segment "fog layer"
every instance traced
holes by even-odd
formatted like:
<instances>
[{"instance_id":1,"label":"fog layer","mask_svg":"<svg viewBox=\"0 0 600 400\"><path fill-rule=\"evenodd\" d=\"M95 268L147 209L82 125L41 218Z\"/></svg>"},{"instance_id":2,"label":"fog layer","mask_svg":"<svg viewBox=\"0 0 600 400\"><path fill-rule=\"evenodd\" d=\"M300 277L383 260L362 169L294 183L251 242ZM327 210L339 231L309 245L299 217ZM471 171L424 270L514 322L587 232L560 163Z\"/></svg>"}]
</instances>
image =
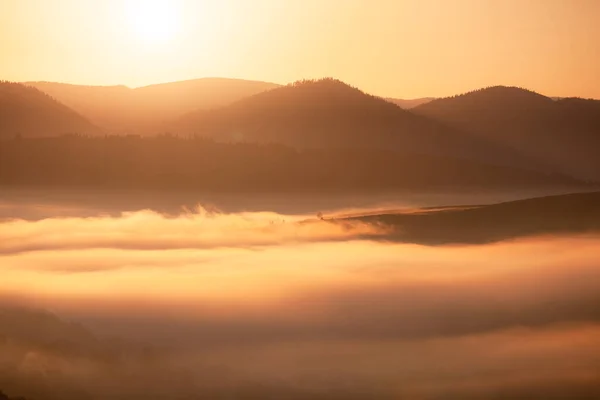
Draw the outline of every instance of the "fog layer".
<instances>
[{"instance_id":1,"label":"fog layer","mask_svg":"<svg viewBox=\"0 0 600 400\"><path fill-rule=\"evenodd\" d=\"M423 246L385 241L386 226L313 220L273 213L216 214L203 211L172 217L144 211L109 217L44 219L37 221L13 220L0 224L0 353L0 387L11 394L50 398L266 398L315 399L394 398L421 399L474 398L594 398L600 394L600 236L534 237L483 245ZM31 309L50 309L57 317Z\"/></svg>"}]
</instances>

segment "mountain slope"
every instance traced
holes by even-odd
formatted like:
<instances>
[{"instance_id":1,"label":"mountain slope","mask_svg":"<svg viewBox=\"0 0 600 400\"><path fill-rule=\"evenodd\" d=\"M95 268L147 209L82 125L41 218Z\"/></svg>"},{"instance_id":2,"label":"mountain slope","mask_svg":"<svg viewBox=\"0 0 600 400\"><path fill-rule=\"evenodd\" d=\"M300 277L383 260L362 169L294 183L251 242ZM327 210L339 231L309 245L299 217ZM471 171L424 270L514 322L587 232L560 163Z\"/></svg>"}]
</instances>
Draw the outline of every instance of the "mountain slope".
<instances>
[{"instance_id":1,"label":"mountain slope","mask_svg":"<svg viewBox=\"0 0 600 400\"><path fill-rule=\"evenodd\" d=\"M27 82L26 85L31 85L55 98L85 116L99 126L109 130L118 129L126 130L135 127L135 119L131 112L132 96L131 89L125 86L93 86L75 85L51 82Z\"/></svg>"},{"instance_id":2,"label":"mountain slope","mask_svg":"<svg viewBox=\"0 0 600 400\"><path fill-rule=\"evenodd\" d=\"M555 100L527 90L513 87L496 86L449 98L435 100L429 103L421 105L413 109L415 113L435 119L450 126L467 131L473 134L516 149L522 154L537 160L547 166L551 171L566 173L581 179L600 180L600 158L596 155L600 146L600 101L569 98Z\"/></svg>"},{"instance_id":3,"label":"mountain slope","mask_svg":"<svg viewBox=\"0 0 600 400\"><path fill-rule=\"evenodd\" d=\"M470 243L475 244L493 242L512 239L519 237L536 235L579 234L600 233L600 192L588 192L542 197L487 205L414 210L406 212L390 212L382 211L375 214L348 216L338 220L358 220L369 223L378 223L392 228L392 232L384 239L424 244Z\"/></svg>"},{"instance_id":4,"label":"mountain slope","mask_svg":"<svg viewBox=\"0 0 600 400\"><path fill-rule=\"evenodd\" d=\"M143 398L130 393L123 396L123 382L127 382L129 390L136 390L136 382L141 382L138 391L153 394L157 387L165 386L167 391L178 388L176 381L178 373L167 366L168 358L163 350L132 340L125 340L117 338L99 337L82 325L68 321L53 313L23 305L0 296L0 400L5 400L8 396L1 393L19 394L28 399L61 400ZM168 378L152 387L157 380L167 374ZM24 399L8 397L8 400Z\"/></svg>"},{"instance_id":5,"label":"mountain slope","mask_svg":"<svg viewBox=\"0 0 600 400\"><path fill-rule=\"evenodd\" d=\"M314 81L303 81L246 98L228 106L213 110L193 112L179 119L173 126L173 131L213 138L222 141L270 142L289 145L300 148L320 148L333 147L356 148L382 148L410 153L466 158L489 162L508 163L512 154L506 149L426 118L411 113L383 99L366 94L337 80L328 78Z\"/></svg>"},{"instance_id":6,"label":"mountain slope","mask_svg":"<svg viewBox=\"0 0 600 400\"><path fill-rule=\"evenodd\" d=\"M29 84L47 93L86 116L95 123L114 132L140 133L157 133L163 127L162 123L194 110L222 106L243 98L279 86L271 83L236 79L212 78L200 79L158 84L133 89L125 86L87 86L48 82L29 82Z\"/></svg>"},{"instance_id":7,"label":"mountain slope","mask_svg":"<svg viewBox=\"0 0 600 400\"><path fill-rule=\"evenodd\" d=\"M29 137L60 135L67 133L91 134L99 132L98 128L93 125L85 118L63 104L35 88L16 83L6 82L0 82L0 139L13 138L18 135Z\"/></svg>"},{"instance_id":8,"label":"mountain slope","mask_svg":"<svg viewBox=\"0 0 600 400\"><path fill-rule=\"evenodd\" d=\"M210 109L226 105L249 96L279 87L279 85L273 83L238 79L216 78L199 79L152 85L133 89L134 94L138 105L145 109L152 110L163 113L163 119L172 118L199 109Z\"/></svg>"}]
</instances>

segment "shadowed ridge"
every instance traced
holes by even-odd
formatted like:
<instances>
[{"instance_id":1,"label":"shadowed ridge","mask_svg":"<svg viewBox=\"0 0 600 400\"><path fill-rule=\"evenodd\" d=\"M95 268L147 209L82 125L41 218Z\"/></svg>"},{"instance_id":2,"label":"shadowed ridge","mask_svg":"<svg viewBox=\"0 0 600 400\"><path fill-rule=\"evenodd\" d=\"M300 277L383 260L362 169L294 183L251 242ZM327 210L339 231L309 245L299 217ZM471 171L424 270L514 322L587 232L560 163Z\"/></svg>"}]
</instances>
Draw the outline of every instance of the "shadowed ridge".
<instances>
[{"instance_id":1,"label":"shadowed ridge","mask_svg":"<svg viewBox=\"0 0 600 400\"><path fill-rule=\"evenodd\" d=\"M118 360L118 354L80 325L62 320L50 312L13 303L9 300L0 298L0 387L9 393L23 395L28 399L55 400L89 398L88 394L76 388L64 389L62 379L66 376L64 371L71 366L62 360L73 360L96 359L105 362L113 362ZM9 397L9 400L24 399L19 397Z\"/></svg>"},{"instance_id":2,"label":"shadowed ridge","mask_svg":"<svg viewBox=\"0 0 600 400\"><path fill-rule=\"evenodd\" d=\"M600 100L592 99L587 99L576 97L567 97L555 101L564 115L569 116L573 119L571 122L577 126L584 124L588 124L592 123L594 128L600 126Z\"/></svg>"},{"instance_id":3,"label":"shadowed ridge","mask_svg":"<svg viewBox=\"0 0 600 400\"><path fill-rule=\"evenodd\" d=\"M0 81L0 139L11 139L18 136L35 137L69 134L91 134L100 133L100 130L85 118L53 97L33 87L18 83L4 81Z\"/></svg>"},{"instance_id":4,"label":"shadowed ridge","mask_svg":"<svg viewBox=\"0 0 600 400\"><path fill-rule=\"evenodd\" d=\"M378 109L382 112L398 113L396 106L379 97L368 94L335 78L324 78L312 80L302 80L268 91L244 98L231 105L230 109L236 109L242 112L268 112L288 110L300 110L307 109L315 111L320 110L324 112L334 109L347 109L354 106L358 110L366 107L371 110Z\"/></svg>"},{"instance_id":5,"label":"shadowed ridge","mask_svg":"<svg viewBox=\"0 0 600 400\"><path fill-rule=\"evenodd\" d=\"M415 120L408 112L379 97L368 94L355 87L333 78L298 81L280 88L262 93L242 99L231 106L229 110L240 115L251 114L254 119L262 114L265 118L281 119L285 122L303 123L302 119L316 119L320 124L345 125L344 120L351 121L353 126L364 124L374 129L378 128L377 119L381 119L382 125L393 120L400 122L400 117Z\"/></svg>"},{"instance_id":6,"label":"shadowed ridge","mask_svg":"<svg viewBox=\"0 0 600 400\"><path fill-rule=\"evenodd\" d=\"M389 212L383 211L367 215L357 215L340 218L340 220L359 220L365 222L382 224L393 228L395 232L384 239L395 241L433 245L458 243L481 244L535 235L588 234L600 234L600 192L588 192L549 196L486 205L453 207L445 207L434 209L411 210L406 212Z\"/></svg>"},{"instance_id":7,"label":"shadowed ridge","mask_svg":"<svg viewBox=\"0 0 600 400\"><path fill-rule=\"evenodd\" d=\"M418 106L412 110L419 114L438 118L442 115L452 116L452 114L462 110L474 113L486 112L486 110L491 110L503 112L528 112L532 110L551 106L554 101L550 98L524 88L509 86L492 86L445 98L436 99Z\"/></svg>"},{"instance_id":8,"label":"shadowed ridge","mask_svg":"<svg viewBox=\"0 0 600 400\"><path fill-rule=\"evenodd\" d=\"M437 99L433 99L437 102L448 99L464 98L476 96L481 99L486 98L495 98L499 99L517 96L524 98L535 99L547 101L552 99L529 89L517 86L495 85L469 91L464 93Z\"/></svg>"},{"instance_id":9,"label":"shadowed ridge","mask_svg":"<svg viewBox=\"0 0 600 400\"><path fill-rule=\"evenodd\" d=\"M10 299L0 297L0 388L9 393L23 395L28 399L55 400L96 398L93 388L75 384L67 379L75 369L83 368L84 371L118 370L131 362L138 364L151 363L161 354L159 349L135 342L114 338L97 336L80 324L63 319L51 312L21 304ZM8 397L5 393L5 399L0 395L0 400L19 400L23 398L17 397Z\"/></svg>"},{"instance_id":10,"label":"shadowed ridge","mask_svg":"<svg viewBox=\"0 0 600 400\"><path fill-rule=\"evenodd\" d=\"M373 96L333 78L305 80L248 97L223 108L189 113L174 123L173 131L181 133L209 137L219 141L238 142L279 143L299 148L383 148L404 153L456 157L506 165L511 165L504 161L513 156L510 150L491 144L486 141L440 123L402 109L396 105L377 96Z\"/></svg>"},{"instance_id":11,"label":"shadowed ridge","mask_svg":"<svg viewBox=\"0 0 600 400\"><path fill-rule=\"evenodd\" d=\"M469 132L474 135L514 149L525 156L545 166L545 171L564 173L580 179L600 182L600 159L596 154L600 144L600 101L570 98L555 100L521 88L497 86L483 89L452 97L436 100L412 109L416 113L434 119L449 126Z\"/></svg>"},{"instance_id":12,"label":"shadowed ridge","mask_svg":"<svg viewBox=\"0 0 600 400\"><path fill-rule=\"evenodd\" d=\"M100 343L94 335L80 325L64 321L52 313L44 310L4 303L0 303L0 335L5 338L11 338L15 341L49 351L63 353L67 352L77 354L92 352L102 353Z\"/></svg>"}]
</instances>

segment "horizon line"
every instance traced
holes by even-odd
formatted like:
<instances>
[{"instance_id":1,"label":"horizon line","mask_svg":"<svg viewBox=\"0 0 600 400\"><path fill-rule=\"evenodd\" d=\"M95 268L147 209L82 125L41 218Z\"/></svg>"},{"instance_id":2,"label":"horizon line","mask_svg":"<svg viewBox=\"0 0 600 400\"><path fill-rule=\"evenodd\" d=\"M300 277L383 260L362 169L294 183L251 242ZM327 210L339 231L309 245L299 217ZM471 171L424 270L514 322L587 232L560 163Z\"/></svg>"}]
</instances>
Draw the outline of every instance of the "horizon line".
<instances>
[{"instance_id":1,"label":"horizon line","mask_svg":"<svg viewBox=\"0 0 600 400\"><path fill-rule=\"evenodd\" d=\"M384 99L407 100L412 100L429 99L434 100L448 98L469 93L480 90L495 87L512 87L527 90L552 99L576 98L599 101L600 99L589 97L584 97L575 95L561 96L547 95L524 86L514 85L495 84L483 86L446 96L425 96L413 97L393 96L379 95L366 91L355 85L338 78L332 77L308 78L303 78L284 83L254 79L232 77L216 76L207 76L203 77L192 78L170 81L157 82L138 86L130 86L126 84L91 84L44 80L12 81L27 85L38 83L49 83L76 86L106 88L116 88L121 87L133 90L155 86L172 84L204 80L224 80L253 82L269 84L281 86L286 86L301 81L305 80L333 78L339 80L345 84L355 87L366 93L371 94Z\"/></svg>"}]
</instances>

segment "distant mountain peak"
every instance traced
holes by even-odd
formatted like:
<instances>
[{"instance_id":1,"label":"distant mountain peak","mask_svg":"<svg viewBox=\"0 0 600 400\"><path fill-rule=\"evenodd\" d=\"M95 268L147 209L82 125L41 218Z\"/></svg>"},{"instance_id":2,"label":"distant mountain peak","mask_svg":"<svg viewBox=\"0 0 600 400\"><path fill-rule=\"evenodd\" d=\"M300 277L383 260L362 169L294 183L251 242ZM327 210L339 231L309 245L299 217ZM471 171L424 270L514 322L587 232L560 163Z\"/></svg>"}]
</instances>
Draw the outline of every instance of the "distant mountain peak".
<instances>
[{"instance_id":1,"label":"distant mountain peak","mask_svg":"<svg viewBox=\"0 0 600 400\"><path fill-rule=\"evenodd\" d=\"M309 79L304 79L296 81L286 86L297 87L315 87L344 88L348 88L360 91L360 90L336 78L330 77L323 77L325 78Z\"/></svg>"},{"instance_id":2,"label":"distant mountain peak","mask_svg":"<svg viewBox=\"0 0 600 400\"><path fill-rule=\"evenodd\" d=\"M525 88L514 86L510 86L496 85L475 90L447 98L440 99L440 100L461 98L470 97L475 98L479 101L489 99L513 101L516 99L535 99L539 101L552 101L552 99L538 93Z\"/></svg>"},{"instance_id":3,"label":"distant mountain peak","mask_svg":"<svg viewBox=\"0 0 600 400\"><path fill-rule=\"evenodd\" d=\"M554 99L521 87L499 86L492 86L452 97L436 100L412 109L417 113L452 127L512 148L530 159L535 160L547 170L561 172L584 180L598 180L600 169L600 163L595 151L600 143L600 102L592 100L574 99Z\"/></svg>"},{"instance_id":4,"label":"distant mountain peak","mask_svg":"<svg viewBox=\"0 0 600 400\"><path fill-rule=\"evenodd\" d=\"M327 77L328 78L311 79L307 79L296 81L281 88L279 90L293 91L297 93L299 92L312 93L319 95L325 95L338 94L342 96L367 96L374 97L367 94L361 90L338 79Z\"/></svg>"},{"instance_id":5,"label":"distant mountain peak","mask_svg":"<svg viewBox=\"0 0 600 400\"><path fill-rule=\"evenodd\" d=\"M235 107L243 107L275 109L291 108L296 109L314 108L321 112L333 107L337 109L352 107L358 107L364 110L376 107L380 110L384 110L397 112L398 107L379 97L368 94L357 88L335 78L318 78L301 80L245 98L230 106Z\"/></svg>"},{"instance_id":6,"label":"distant mountain peak","mask_svg":"<svg viewBox=\"0 0 600 400\"><path fill-rule=\"evenodd\" d=\"M538 93L521 87L497 85L483 88L457 95L438 99L429 102L415 107L414 111L420 114L435 118L439 117L438 113L455 113L459 110L463 110L476 113L483 112L488 112L495 110L502 112L520 113L535 109L544 109L556 102L552 99Z\"/></svg>"}]
</instances>

